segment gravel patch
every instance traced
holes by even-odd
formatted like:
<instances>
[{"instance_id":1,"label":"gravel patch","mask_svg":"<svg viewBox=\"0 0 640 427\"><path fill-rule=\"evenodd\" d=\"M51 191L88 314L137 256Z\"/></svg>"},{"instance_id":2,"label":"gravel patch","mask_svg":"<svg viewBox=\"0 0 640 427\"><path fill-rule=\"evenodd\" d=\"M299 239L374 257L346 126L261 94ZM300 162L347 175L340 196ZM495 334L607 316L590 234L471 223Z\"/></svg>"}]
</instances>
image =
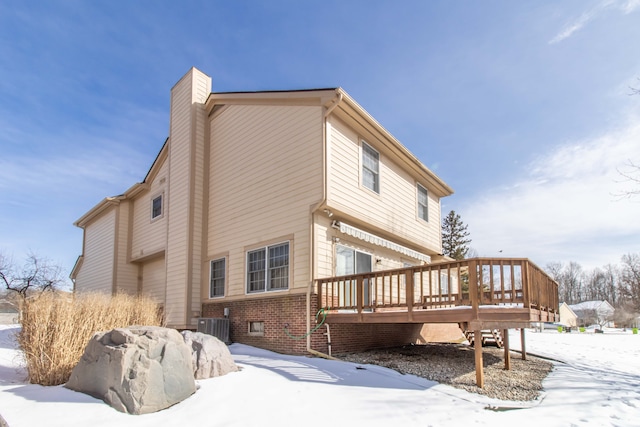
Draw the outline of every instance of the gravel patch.
<instances>
[{"instance_id":1,"label":"gravel patch","mask_svg":"<svg viewBox=\"0 0 640 427\"><path fill-rule=\"evenodd\" d=\"M519 353L511 353L511 371L504 370L504 350L490 347L483 347L483 359L485 383L483 389L476 386L474 349L466 344L447 344L434 343L423 345L413 345L348 354L334 355L336 358L360 364L371 364L383 366L405 374L410 374L497 399L515 401L527 401L534 400L539 396L542 389L542 382L554 366L550 362L530 355L523 361Z\"/></svg>"}]
</instances>

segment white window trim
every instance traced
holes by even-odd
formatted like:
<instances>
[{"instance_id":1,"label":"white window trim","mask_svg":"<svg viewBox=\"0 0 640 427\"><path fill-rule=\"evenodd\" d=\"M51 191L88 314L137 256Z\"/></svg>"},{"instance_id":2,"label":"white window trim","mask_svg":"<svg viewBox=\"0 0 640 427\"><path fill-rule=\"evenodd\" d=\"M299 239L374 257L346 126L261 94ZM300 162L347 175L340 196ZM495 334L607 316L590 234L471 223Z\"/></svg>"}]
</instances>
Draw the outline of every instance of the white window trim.
<instances>
[{"instance_id":1,"label":"white window trim","mask_svg":"<svg viewBox=\"0 0 640 427\"><path fill-rule=\"evenodd\" d=\"M228 266L227 257L222 257L218 258L212 259L209 262L209 299L223 298L226 294L226 290L228 273ZM224 261L224 278L223 291L222 295L212 295L212 288L211 284L212 278L213 268L212 264L218 261Z\"/></svg>"},{"instance_id":2,"label":"white window trim","mask_svg":"<svg viewBox=\"0 0 640 427\"><path fill-rule=\"evenodd\" d=\"M421 220L427 222L429 222L429 193L426 187L425 187L419 183L417 183L416 188L416 209L417 217ZM426 195L426 203L425 207L426 213L426 219L421 216L420 213L420 189L423 189Z\"/></svg>"},{"instance_id":3,"label":"white window trim","mask_svg":"<svg viewBox=\"0 0 640 427\"><path fill-rule=\"evenodd\" d=\"M364 188L373 193L377 195L381 195L381 174L380 167L381 163L380 158L381 160L380 152L374 148L363 139L361 139L360 152L360 185ZM364 158L365 146L378 155L378 161L377 184L377 190L370 188L364 184L364 168L365 170Z\"/></svg>"},{"instance_id":4,"label":"white window trim","mask_svg":"<svg viewBox=\"0 0 640 427\"><path fill-rule=\"evenodd\" d=\"M274 243L245 250L245 279L244 281L245 295L249 295L279 292L285 292L291 290L292 270L292 247L290 239L289 240ZM287 243L289 251L288 256L289 257L288 264L288 282L286 288L278 289L268 289L268 282L269 278L268 269L268 248L282 245ZM264 288L263 290L249 291L248 281L249 273L248 269L249 261L249 253L254 251L265 250L266 254L265 263L265 277Z\"/></svg>"},{"instance_id":5,"label":"white window trim","mask_svg":"<svg viewBox=\"0 0 640 427\"><path fill-rule=\"evenodd\" d=\"M165 209L165 197L164 192L160 192L151 197L150 202L150 214L151 222L153 222L161 219L164 217ZM160 209L161 211L159 215L154 217L153 207L154 201L159 197L161 198L160 205L161 205Z\"/></svg>"}]
</instances>

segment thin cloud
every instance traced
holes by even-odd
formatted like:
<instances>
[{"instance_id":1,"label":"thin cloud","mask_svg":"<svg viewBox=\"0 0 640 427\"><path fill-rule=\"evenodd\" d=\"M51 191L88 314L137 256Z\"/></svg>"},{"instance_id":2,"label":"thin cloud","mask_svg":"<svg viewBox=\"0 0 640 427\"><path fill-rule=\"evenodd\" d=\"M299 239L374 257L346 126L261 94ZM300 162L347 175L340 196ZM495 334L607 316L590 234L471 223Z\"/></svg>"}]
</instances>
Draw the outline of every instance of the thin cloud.
<instances>
[{"instance_id":1,"label":"thin cloud","mask_svg":"<svg viewBox=\"0 0 640 427\"><path fill-rule=\"evenodd\" d=\"M584 13L574 21L570 23L553 38L549 42L549 44L554 44L564 40L570 37L582 28L608 7L612 5L613 1L607 0L600 3L590 10Z\"/></svg>"},{"instance_id":2,"label":"thin cloud","mask_svg":"<svg viewBox=\"0 0 640 427\"><path fill-rule=\"evenodd\" d=\"M627 2L623 4L621 8L623 12L623 13L628 14L633 12L637 9L640 8L640 0L628 0Z\"/></svg>"},{"instance_id":3,"label":"thin cloud","mask_svg":"<svg viewBox=\"0 0 640 427\"><path fill-rule=\"evenodd\" d=\"M505 256L528 257L542 264L552 261L567 261L579 258L598 266L617 261L622 254L639 250L636 243L640 238L640 200L618 200L612 195L629 189L632 183L621 181L618 170L630 158L640 158L640 127L637 116L635 122L622 129L612 131L599 137L565 145L527 165L528 174L511 186L487 191L460 210L472 234L473 246L481 256L497 256L500 250ZM599 248L598 253L588 254L582 248L586 246Z\"/></svg>"}]
</instances>

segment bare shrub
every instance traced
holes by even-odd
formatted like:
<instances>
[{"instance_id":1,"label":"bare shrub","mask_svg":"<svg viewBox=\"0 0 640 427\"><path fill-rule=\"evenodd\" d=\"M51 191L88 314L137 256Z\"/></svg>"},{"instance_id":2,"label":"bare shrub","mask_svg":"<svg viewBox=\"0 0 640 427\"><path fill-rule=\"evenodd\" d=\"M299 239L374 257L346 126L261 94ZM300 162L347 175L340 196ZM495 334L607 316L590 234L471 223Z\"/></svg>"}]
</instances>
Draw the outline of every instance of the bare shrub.
<instances>
[{"instance_id":1,"label":"bare shrub","mask_svg":"<svg viewBox=\"0 0 640 427\"><path fill-rule=\"evenodd\" d=\"M43 293L35 297L24 300L22 304L22 328L18 336L18 341L24 354L30 383L45 385L59 385L67 382L72 370L80 359L88 342L96 332L135 325L159 326L163 324L162 314L156 303L146 297L138 297L125 294L118 294L114 296L102 294L86 294L74 295L66 293Z\"/></svg>"}]
</instances>

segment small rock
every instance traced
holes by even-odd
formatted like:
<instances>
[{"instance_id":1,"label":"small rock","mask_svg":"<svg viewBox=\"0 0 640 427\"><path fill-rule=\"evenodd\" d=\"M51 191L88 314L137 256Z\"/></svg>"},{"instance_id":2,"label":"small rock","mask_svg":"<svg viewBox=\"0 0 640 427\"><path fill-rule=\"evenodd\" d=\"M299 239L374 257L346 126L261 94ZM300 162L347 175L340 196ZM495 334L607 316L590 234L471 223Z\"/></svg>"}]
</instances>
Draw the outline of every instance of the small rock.
<instances>
[{"instance_id":1,"label":"small rock","mask_svg":"<svg viewBox=\"0 0 640 427\"><path fill-rule=\"evenodd\" d=\"M206 379L224 375L230 372L237 372L238 368L233 359L226 345L220 340L212 335L204 334L199 332L183 331L182 335L187 346L191 349L193 372L195 379Z\"/></svg>"}]
</instances>

